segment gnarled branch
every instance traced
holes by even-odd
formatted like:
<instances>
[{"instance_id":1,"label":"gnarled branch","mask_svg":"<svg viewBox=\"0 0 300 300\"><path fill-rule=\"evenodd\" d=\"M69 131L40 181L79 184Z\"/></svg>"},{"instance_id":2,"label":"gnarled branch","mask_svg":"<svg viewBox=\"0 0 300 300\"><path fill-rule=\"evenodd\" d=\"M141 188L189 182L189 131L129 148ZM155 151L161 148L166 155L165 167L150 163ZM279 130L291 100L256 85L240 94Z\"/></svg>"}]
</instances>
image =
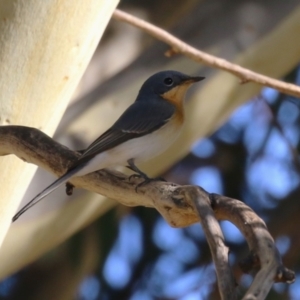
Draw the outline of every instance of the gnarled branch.
<instances>
[{"instance_id":1,"label":"gnarled branch","mask_svg":"<svg viewBox=\"0 0 300 300\"><path fill-rule=\"evenodd\" d=\"M294 281L295 277L294 273L283 266L280 257L273 240L264 222L246 205L240 201L215 194L210 194L196 186L182 186L168 182L152 182L145 186L140 187L136 193L135 187L142 179L136 178L130 180L128 176L116 171L101 170L82 177L73 178L70 182L74 185L114 199L127 206L143 206L156 208L172 227L184 227L200 221L204 229L212 254L216 268L220 292L222 299L236 299L235 282L228 263L228 249L225 245L223 236L218 224L217 220L228 220L237 226L243 234L248 243L251 255L248 261L247 270L259 264L260 270L256 275L253 282L243 299L264 299L275 281L290 283ZM59 176L65 172L67 168L79 155L56 142L40 131L34 128L19 126L0 126L0 156L14 154L25 161L35 164ZM243 263L243 270L247 269Z\"/></svg>"}]
</instances>

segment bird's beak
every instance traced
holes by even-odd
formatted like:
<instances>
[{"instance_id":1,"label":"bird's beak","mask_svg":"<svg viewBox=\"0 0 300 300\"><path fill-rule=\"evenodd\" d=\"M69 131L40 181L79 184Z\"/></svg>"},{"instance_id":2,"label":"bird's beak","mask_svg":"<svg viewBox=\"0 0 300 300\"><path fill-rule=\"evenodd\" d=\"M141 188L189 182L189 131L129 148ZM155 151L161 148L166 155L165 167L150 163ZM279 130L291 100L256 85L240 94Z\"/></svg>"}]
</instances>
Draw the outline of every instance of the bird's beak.
<instances>
[{"instance_id":1,"label":"bird's beak","mask_svg":"<svg viewBox=\"0 0 300 300\"><path fill-rule=\"evenodd\" d=\"M205 79L205 77L199 76L194 76L196 77L192 77L190 78L192 82L196 82L201 81Z\"/></svg>"},{"instance_id":2,"label":"bird's beak","mask_svg":"<svg viewBox=\"0 0 300 300\"><path fill-rule=\"evenodd\" d=\"M181 84L190 84L201 81L205 79L205 77L197 76L193 76L195 77L188 77L187 79L183 80Z\"/></svg>"}]
</instances>

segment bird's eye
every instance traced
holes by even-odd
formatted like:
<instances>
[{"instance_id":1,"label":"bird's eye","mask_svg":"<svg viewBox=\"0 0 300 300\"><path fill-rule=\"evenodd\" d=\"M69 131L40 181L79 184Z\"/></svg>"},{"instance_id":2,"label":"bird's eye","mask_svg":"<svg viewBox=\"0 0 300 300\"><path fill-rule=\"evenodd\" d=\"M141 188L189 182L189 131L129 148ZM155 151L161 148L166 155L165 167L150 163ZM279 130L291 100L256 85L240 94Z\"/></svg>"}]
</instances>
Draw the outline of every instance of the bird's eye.
<instances>
[{"instance_id":1,"label":"bird's eye","mask_svg":"<svg viewBox=\"0 0 300 300\"><path fill-rule=\"evenodd\" d=\"M173 82L172 78L169 77L164 79L164 83L168 86L170 86L174 83Z\"/></svg>"}]
</instances>

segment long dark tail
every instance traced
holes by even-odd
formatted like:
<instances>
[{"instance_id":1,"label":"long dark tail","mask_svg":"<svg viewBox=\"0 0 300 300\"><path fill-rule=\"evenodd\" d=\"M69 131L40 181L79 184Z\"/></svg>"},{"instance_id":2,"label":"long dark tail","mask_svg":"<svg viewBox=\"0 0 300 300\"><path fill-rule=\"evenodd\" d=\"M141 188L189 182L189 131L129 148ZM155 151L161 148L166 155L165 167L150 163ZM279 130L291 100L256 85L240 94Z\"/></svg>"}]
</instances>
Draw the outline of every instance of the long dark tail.
<instances>
[{"instance_id":1,"label":"long dark tail","mask_svg":"<svg viewBox=\"0 0 300 300\"><path fill-rule=\"evenodd\" d=\"M37 195L35 197L16 213L12 219L13 222L17 220L20 216L48 195L60 186L65 183L78 172L81 168L80 166L69 171L65 174L59 178L47 187L41 192Z\"/></svg>"}]
</instances>

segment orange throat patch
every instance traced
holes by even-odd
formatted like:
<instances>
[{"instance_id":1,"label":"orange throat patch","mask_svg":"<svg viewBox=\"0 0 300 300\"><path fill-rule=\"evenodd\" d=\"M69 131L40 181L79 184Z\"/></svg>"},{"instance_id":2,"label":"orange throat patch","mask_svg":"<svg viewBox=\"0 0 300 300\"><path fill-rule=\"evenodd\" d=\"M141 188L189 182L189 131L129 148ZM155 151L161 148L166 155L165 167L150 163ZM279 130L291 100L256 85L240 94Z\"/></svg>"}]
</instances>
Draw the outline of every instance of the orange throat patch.
<instances>
[{"instance_id":1,"label":"orange throat patch","mask_svg":"<svg viewBox=\"0 0 300 300\"><path fill-rule=\"evenodd\" d=\"M175 87L167 92L161 95L161 97L176 106L176 111L174 117L181 123L183 123L184 119L184 101L186 92L190 86L191 84L192 83L187 83Z\"/></svg>"}]
</instances>

